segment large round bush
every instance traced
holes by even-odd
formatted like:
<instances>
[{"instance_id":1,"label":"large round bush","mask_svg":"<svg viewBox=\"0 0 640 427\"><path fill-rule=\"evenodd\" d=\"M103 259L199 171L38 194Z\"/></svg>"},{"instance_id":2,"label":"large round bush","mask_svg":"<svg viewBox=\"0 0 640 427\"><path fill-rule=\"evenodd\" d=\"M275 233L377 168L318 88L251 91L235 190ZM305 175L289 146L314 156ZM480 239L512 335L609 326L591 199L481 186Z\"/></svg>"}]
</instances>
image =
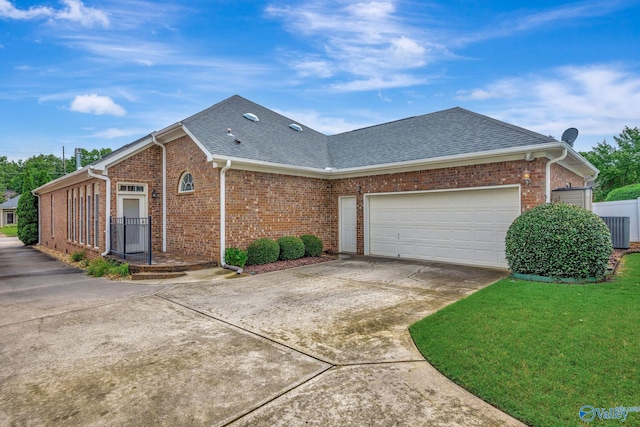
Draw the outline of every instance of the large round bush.
<instances>
[{"instance_id":1,"label":"large round bush","mask_svg":"<svg viewBox=\"0 0 640 427\"><path fill-rule=\"evenodd\" d=\"M585 209L561 203L552 203L538 206L520 215L511 225L506 236L506 257L512 273L537 275L558 278L600 278L605 275L612 250L612 245L609 229L600 217Z\"/></svg>"},{"instance_id":2,"label":"large round bush","mask_svg":"<svg viewBox=\"0 0 640 427\"><path fill-rule=\"evenodd\" d=\"M278 239L277 242L280 248L279 260L291 260L298 259L303 257L305 253L305 247L303 242L300 238L293 236L286 236Z\"/></svg>"},{"instance_id":3,"label":"large round bush","mask_svg":"<svg viewBox=\"0 0 640 427\"><path fill-rule=\"evenodd\" d=\"M636 183L638 184L633 184L611 190L606 197L605 201L635 200L640 197L640 183Z\"/></svg>"},{"instance_id":4,"label":"large round bush","mask_svg":"<svg viewBox=\"0 0 640 427\"><path fill-rule=\"evenodd\" d=\"M252 265L259 265L266 264L277 261L279 256L280 248L277 242L271 239L264 238L256 240L250 244L247 250L247 264Z\"/></svg>"},{"instance_id":5,"label":"large round bush","mask_svg":"<svg viewBox=\"0 0 640 427\"><path fill-rule=\"evenodd\" d=\"M321 255L323 250L323 244L321 239L314 235L303 235L299 237L303 241L305 250L305 256L312 257L316 257Z\"/></svg>"}]
</instances>

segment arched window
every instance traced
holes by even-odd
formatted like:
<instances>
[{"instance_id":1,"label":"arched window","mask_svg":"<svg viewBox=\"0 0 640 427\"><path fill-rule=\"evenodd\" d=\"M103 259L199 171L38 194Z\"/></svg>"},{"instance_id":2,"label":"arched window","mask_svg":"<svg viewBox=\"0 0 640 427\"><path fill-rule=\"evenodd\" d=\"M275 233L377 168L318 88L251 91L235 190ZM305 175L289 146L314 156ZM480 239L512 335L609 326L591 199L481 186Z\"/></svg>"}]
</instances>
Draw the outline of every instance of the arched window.
<instances>
[{"instance_id":1,"label":"arched window","mask_svg":"<svg viewBox=\"0 0 640 427\"><path fill-rule=\"evenodd\" d=\"M193 192L194 190L194 183L192 175L188 172L185 172L181 177L180 181L179 190L180 193L189 192Z\"/></svg>"}]
</instances>

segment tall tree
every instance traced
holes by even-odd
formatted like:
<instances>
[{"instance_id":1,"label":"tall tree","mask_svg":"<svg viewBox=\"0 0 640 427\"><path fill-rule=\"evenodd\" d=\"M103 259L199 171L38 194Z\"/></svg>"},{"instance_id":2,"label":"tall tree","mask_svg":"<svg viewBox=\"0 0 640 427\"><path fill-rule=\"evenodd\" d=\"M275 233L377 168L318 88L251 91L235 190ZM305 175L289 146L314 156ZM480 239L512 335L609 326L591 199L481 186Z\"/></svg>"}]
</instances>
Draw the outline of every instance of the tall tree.
<instances>
[{"instance_id":1,"label":"tall tree","mask_svg":"<svg viewBox=\"0 0 640 427\"><path fill-rule=\"evenodd\" d=\"M23 181L23 191L18 202L16 213L18 218L17 231L18 238L26 245L32 245L38 243L38 209L37 198L30 192L37 187L33 178L32 170L28 170Z\"/></svg>"},{"instance_id":2,"label":"tall tree","mask_svg":"<svg viewBox=\"0 0 640 427\"><path fill-rule=\"evenodd\" d=\"M44 155L40 155L31 157L25 161L19 160L16 164L15 170L9 182L9 188L10 188L21 194L26 191L23 187L27 173L31 172L32 176L39 182L46 179L42 184L59 177L63 175L61 159L53 155Z\"/></svg>"},{"instance_id":3,"label":"tall tree","mask_svg":"<svg viewBox=\"0 0 640 427\"><path fill-rule=\"evenodd\" d=\"M113 151L109 148L102 148L98 149L94 149L90 151L81 148L81 167L86 166L102 158ZM77 169L75 154L74 156L66 160L66 172L68 173L72 172Z\"/></svg>"},{"instance_id":4,"label":"tall tree","mask_svg":"<svg viewBox=\"0 0 640 427\"><path fill-rule=\"evenodd\" d=\"M594 190L594 200L599 201L604 200L609 192L614 189L640 182L640 131L637 127L633 128L625 127L618 137L614 137L617 147L612 146L605 141L600 142L590 151L581 153L585 158L600 170L600 172L596 180L597 186Z\"/></svg>"}]
</instances>

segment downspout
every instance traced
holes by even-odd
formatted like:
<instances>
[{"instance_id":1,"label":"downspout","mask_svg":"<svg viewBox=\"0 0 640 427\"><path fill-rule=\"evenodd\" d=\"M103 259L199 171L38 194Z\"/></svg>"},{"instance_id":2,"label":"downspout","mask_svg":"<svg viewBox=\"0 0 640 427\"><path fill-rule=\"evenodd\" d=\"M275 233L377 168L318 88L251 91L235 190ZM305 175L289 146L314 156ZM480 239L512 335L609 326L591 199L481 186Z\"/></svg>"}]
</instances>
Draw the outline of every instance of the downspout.
<instances>
[{"instance_id":1,"label":"downspout","mask_svg":"<svg viewBox=\"0 0 640 427\"><path fill-rule=\"evenodd\" d=\"M565 147L562 154L558 157L554 159L549 160L546 165L546 203L551 203L551 165L558 162L562 160L567 156L568 152L567 148Z\"/></svg>"},{"instance_id":2,"label":"downspout","mask_svg":"<svg viewBox=\"0 0 640 427\"><path fill-rule=\"evenodd\" d=\"M225 262L226 232L226 196L225 192L226 184L226 171L231 168L231 160L227 160L225 165L220 172L220 259L221 267L227 269L235 271L240 275L243 271L240 267L228 265Z\"/></svg>"},{"instance_id":3,"label":"downspout","mask_svg":"<svg viewBox=\"0 0 640 427\"><path fill-rule=\"evenodd\" d=\"M166 246L167 238L166 234L167 222L166 187L166 146L158 142L154 133L152 136L152 142L162 148L162 209L162 252L166 252Z\"/></svg>"},{"instance_id":4,"label":"downspout","mask_svg":"<svg viewBox=\"0 0 640 427\"><path fill-rule=\"evenodd\" d=\"M105 251L100 256L107 256L110 252L111 237L110 232L111 197L111 185L110 178L106 176L100 175L93 172L93 167L89 166L87 170L89 176L105 181L106 185L105 208Z\"/></svg>"}]
</instances>

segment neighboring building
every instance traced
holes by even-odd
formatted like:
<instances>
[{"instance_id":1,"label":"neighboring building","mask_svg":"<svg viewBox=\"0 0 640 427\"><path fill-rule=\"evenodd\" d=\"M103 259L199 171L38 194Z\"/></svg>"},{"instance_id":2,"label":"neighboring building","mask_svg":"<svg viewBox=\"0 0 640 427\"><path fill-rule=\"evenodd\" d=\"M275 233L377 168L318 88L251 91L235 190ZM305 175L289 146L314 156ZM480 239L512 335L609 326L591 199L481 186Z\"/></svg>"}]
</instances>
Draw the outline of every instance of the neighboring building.
<instances>
[{"instance_id":1,"label":"neighboring building","mask_svg":"<svg viewBox=\"0 0 640 427\"><path fill-rule=\"evenodd\" d=\"M567 144L537 133L459 108L418 116L330 136L324 135L241 97L233 96L195 115L131 143L89 166L35 189L40 201L40 244L69 253L85 248L91 257L110 252L120 240L110 229L109 217L153 217L151 240L154 251L185 254L220 261L226 247L246 248L253 239L308 234L316 234L331 251L497 267L506 267L503 238L511 222L522 212L550 200L552 188L583 187L598 171Z\"/></svg>"},{"instance_id":2,"label":"neighboring building","mask_svg":"<svg viewBox=\"0 0 640 427\"><path fill-rule=\"evenodd\" d=\"M0 228L8 225L13 225L17 224L17 207L20 196L18 196L10 199L0 205Z\"/></svg>"}]
</instances>

